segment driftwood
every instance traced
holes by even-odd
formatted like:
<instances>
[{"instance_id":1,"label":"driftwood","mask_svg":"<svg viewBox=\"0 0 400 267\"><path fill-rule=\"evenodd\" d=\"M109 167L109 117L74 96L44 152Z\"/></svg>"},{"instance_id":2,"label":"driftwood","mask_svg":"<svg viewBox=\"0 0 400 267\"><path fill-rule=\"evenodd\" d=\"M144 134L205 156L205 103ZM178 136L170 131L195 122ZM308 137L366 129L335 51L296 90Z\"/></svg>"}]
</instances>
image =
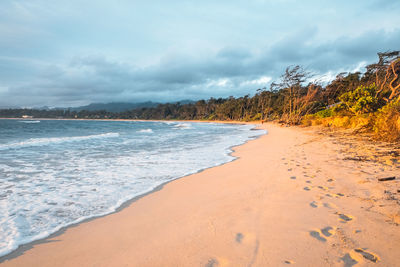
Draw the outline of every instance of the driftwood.
<instances>
[{"instance_id":1,"label":"driftwood","mask_svg":"<svg viewBox=\"0 0 400 267\"><path fill-rule=\"evenodd\" d=\"M393 177L378 178L378 181L387 181L394 180L397 178L393 176Z\"/></svg>"}]
</instances>

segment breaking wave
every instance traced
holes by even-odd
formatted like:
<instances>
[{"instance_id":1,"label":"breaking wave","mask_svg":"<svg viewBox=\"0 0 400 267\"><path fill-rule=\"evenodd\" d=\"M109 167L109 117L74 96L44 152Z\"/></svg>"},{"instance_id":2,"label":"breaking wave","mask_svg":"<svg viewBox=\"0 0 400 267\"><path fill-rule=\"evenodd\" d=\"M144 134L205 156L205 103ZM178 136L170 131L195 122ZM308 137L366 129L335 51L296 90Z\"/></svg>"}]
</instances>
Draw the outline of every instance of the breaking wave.
<instances>
[{"instance_id":1,"label":"breaking wave","mask_svg":"<svg viewBox=\"0 0 400 267\"><path fill-rule=\"evenodd\" d=\"M58 143L71 142L88 140L92 139L111 138L115 137L119 137L119 133L109 132L111 133L106 133L94 135L82 136L65 137L43 138L32 138L25 141L14 143L4 144L0 145L0 150L13 149L14 149L33 146L40 146Z\"/></svg>"}]
</instances>

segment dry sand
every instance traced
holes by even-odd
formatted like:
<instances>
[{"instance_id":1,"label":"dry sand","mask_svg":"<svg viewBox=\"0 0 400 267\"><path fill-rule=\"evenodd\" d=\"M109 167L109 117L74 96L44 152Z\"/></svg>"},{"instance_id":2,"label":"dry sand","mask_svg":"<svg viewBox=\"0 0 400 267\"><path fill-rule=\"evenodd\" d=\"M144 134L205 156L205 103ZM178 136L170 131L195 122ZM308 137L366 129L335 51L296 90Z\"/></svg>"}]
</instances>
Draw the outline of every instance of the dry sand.
<instances>
[{"instance_id":1,"label":"dry sand","mask_svg":"<svg viewBox=\"0 0 400 267\"><path fill-rule=\"evenodd\" d=\"M395 161L390 165L372 161L359 161L349 158L355 151L345 150L347 143L334 138L316 134L314 130L282 127L272 124L263 124L270 133L235 149L234 155L240 158L236 161L171 182L161 190L145 196L134 202L119 212L71 227L61 234L34 245L32 249L21 251L22 255L7 259L0 266L226 266L285 266L289 264L300 266L352 266L356 264L368 266L400 266L400 247L399 180L378 183L376 178L400 173Z\"/></svg>"}]
</instances>

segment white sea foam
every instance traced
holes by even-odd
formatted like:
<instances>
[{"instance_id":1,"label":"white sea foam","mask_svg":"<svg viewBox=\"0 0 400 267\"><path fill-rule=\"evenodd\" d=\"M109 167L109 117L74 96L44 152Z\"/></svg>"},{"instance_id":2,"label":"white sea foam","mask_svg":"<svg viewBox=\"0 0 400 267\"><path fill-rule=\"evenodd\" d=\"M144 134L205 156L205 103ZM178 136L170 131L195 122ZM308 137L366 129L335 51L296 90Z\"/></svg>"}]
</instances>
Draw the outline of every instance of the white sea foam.
<instances>
[{"instance_id":1,"label":"white sea foam","mask_svg":"<svg viewBox=\"0 0 400 267\"><path fill-rule=\"evenodd\" d=\"M189 123L179 123L177 124L173 127L180 129L189 129L193 126Z\"/></svg>"},{"instance_id":2,"label":"white sea foam","mask_svg":"<svg viewBox=\"0 0 400 267\"><path fill-rule=\"evenodd\" d=\"M31 124L36 123L40 123L40 121L38 120L25 120L21 121L18 121L18 122Z\"/></svg>"},{"instance_id":3,"label":"white sea foam","mask_svg":"<svg viewBox=\"0 0 400 267\"><path fill-rule=\"evenodd\" d=\"M163 121L161 122L168 125L172 125L177 123L178 122L170 121Z\"/></svg>"},{"instance_id":4,"label":"white sea foam","mask_svg":"<svg viewBox=\"0 0 400 267\"><path fill-rule=\"evenodd\" d=\"M232 146L244 143L258 132L250 131L251 126L239 126L180 123L182 127L191 127L191 131L171 131L171 127L161 123L149 129L149 124L139 123L126 123L118 130L125 133L120 135L116 132L115 123L103 123L88 122L83 126L98 130L99 124L106 129L105 134L70 137L35 138L26 140L20 149L3 150L0 159L0 175L3 179L0 185L0 256L10 253L20 245L46 237L63 227L80 222L86 219L111 213L128 200L152 190L163 183L215 166L234 160L230 154ZM47 144L50 146L34 150L26 150L27 144ZM150 138L137 131L141 129L154 131ZM77 142L73 145L68 142L85 140L88 142ZM104 138L114 137L116 142ZM93 142L89 140L99 138Z\"/></svg>"},{"instance_id":5,"label":"white sea foam","mask_svg":"<svg viewBox=\"0 0 400 267\"><path fill-rule=\"evenodd\" d=\"M153 130L151 129L142 129L136 132L145 133L153 133Z\"/></svg>"},{"instance_id":6,"label":"white sea foam","mask_svg":"<svg viewBox=\"0 0 400 267\"><path fill-rule=\"evenodd\" d=\"M0 145L0 150L13 149L34 146L40 146L58 143L71 142L88 140L93 139L108 138L119 137L119 133L111 132L110 133L106 133L93 135L83 136L64 137L42 138L32 138L25 141L14 143L4 144Z\"/></svg>"}]
</instances>

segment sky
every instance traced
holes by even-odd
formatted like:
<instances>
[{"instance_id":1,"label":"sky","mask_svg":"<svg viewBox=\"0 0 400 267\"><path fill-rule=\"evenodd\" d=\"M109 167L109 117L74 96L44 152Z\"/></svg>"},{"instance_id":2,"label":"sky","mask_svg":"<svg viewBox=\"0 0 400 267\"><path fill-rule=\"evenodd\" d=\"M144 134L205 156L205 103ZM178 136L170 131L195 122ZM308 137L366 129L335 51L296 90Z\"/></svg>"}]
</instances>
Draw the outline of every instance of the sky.
<instances>
[{"instance_id":1,"label":"sky","mask_svg":"<svg viewBox=\"0 0 400 267\"><path fill-rule=\"evenodd\" d=\"M322 79L331 79L343 71L363 71L364 66L377 60L377 52L400 49L400 0L302 0L220 0L184 1L88 0L84 1L0 0L0 107L57 107L78 106L90 103L158 101L162 102L189 99L193 100L254 94L258 88L268 87L271 82L278 79L288 65L300 64Z\"/></svg>"}]
</instances>

